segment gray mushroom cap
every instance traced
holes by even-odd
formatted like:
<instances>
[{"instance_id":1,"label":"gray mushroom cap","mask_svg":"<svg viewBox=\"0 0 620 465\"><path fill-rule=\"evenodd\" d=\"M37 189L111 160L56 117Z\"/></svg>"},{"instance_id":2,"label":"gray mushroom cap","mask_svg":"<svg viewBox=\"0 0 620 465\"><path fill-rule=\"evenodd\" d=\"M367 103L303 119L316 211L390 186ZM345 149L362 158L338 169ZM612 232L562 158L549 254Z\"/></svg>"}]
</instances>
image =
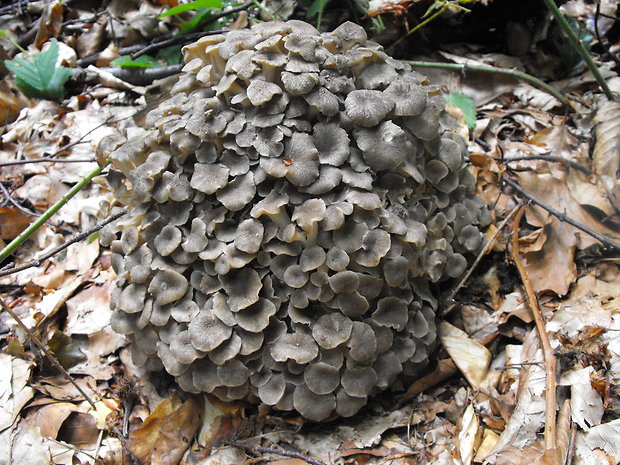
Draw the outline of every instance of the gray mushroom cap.
<instances>
[{"instance_id":1,"label":"gray mushroom cap","mask_svg":"<svg viewBox=\"0 0 620 465\"><path fill-rule=\"evenodd\" d=\"M160 270L155 276L151 282L148 289L149 293L154 296L156 303L161 306L177 301L185 294L188 288L188 283L187 279L177 272L170 270Z\"/></svg>"},{"instance_id":2,"label":"gray mushroom cap","mask_svg":"<svg viewBox=\"0 0 620 465\"><path fill-rule=\"evenodd\" d=\"M332 394L319 395L312 392L308 387L303 384L296 386L293 397L293 404L295 409L305 417L313 421L322 421L328 418L335 408L336 404L335 396Z\"/></svg>"},{"instance_id":3,"label":"gray mushroom cap","mask_svg":"<svg viewBox=\"0 0 620 465\"><path fill-rule=\"evenodd\" d=\"M290 359L302 364L307 363L315 359L318 354L318 348L316 343L313 338L308 335L301 333L286 333L279 338L271 345L270 353L274 360L282 362Z\"/></svg>"},{"instance_id":4,"label":"gray mushroom cap","mask_svg":"<svg viewBox=\"0 0 620 465\"><path fill-rule=\"evenodd\" d=\"M384 120L387 114L391 111L394 106L394 102L387 95L382 92L374 90L356 90L349 93L344 101L346 114L354 124L367 128L375 126Z\"/></svg>"},{"instance_id":5,"label":"gray mushroom cap","mask_svg":"<svg viewBox=\"0 0 620 465\"><path fill-rule=\"evenodd\" d=\"M395 168L404 162L408 152L410 152L412 148L403 129L390 121L385 121L374 127L367 129L358 129L353 132L358 146L362 151L363 158L370 167L377 171L387 170Z\"/></svg>"}]
</instances>

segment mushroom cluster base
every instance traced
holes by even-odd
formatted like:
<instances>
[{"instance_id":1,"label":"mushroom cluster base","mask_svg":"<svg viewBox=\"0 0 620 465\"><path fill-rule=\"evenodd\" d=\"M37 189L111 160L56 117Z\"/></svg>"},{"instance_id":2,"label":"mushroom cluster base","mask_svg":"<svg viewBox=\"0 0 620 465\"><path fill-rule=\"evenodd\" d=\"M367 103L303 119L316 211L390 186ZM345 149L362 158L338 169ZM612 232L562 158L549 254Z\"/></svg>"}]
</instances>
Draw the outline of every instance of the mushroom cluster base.
<instances>
[{"instance_id":1,"label":"mushroom cluster base","mask_svg":"<svg viewBox=\"0 0 620 465\"><path fill-rule=\"evenodd\" d=\"M184 48L185 67L169 98L148 114L144 134L137 137L109 136L99 144L98 160L113 162L107 179L114 196L108 211L126 207L129 213L100 232L101 244L110 247L117 277L111 300L113 329L132 340L134 361L153 370L165 368L186 392L209 392L224 400L243 399L297 412L312 421L354 415L373 395L419 375L427 365L436 337L437 283L459 277L483 243L481 229L491 221L482 201L474 195L474 179L464 164L465 142L452 131L453 121L444 113L445 100L426 78L390 57L357 25L347 22L330 33L319 33L313 26L299 21L259 23L250 29L206 37Z\"/></svg>"}]
</instances>

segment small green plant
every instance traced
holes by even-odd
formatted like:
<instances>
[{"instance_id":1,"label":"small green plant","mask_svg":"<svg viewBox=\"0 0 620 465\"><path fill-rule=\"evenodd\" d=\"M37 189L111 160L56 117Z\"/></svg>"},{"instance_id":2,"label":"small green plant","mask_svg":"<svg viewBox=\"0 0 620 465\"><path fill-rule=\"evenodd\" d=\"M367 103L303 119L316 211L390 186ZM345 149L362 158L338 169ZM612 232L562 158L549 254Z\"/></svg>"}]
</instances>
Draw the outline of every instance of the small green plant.
<instances>
[{"instance_id":1,"label":"small green plant","mask_svg":"<svg viewBox=\"0 0 620 465\"><path fill-rule=\"evenodd\" d=\"M323 12L330 0L314 0L308 9L307 14L307 18L312 18L317 17L316 26L319 30L321 25Z\"/></svg>"},{"instance_id":2,"label":"small green plant","mask_svg":"<svg viewBox=\"0 0 620 465\"><path fill-rule=\"evenodd\" d=\"M134 59L128 56L122 56L111 61L110 64L113 66L118 66L122 68L131 68L146 69L161 66L158 61L154 58L148 55L144 55Z\"/></svg>"},{"instance_id":3,"label":"small green plant","mask_svg":"<svg viewBox=\"0 0 620 465\"><path fill-rule=\"evenodd\" d=\"M25 95L30 98L36 98L52 100L56 100L61 99L64 95L64 85L72 74L70 69L60 66L56 66L59 50L58 41L52 37L48 50L33 56L31 62L21 58L3 61L7 68L15 74L16 84L19 90Z\"/></svg>"},{"instance_id":4,"label":"small green plant","mask_svg":"<svg viewBox=\"0 0 620 465\"><path fill-rule=\"evenodd\" d=\"M475 127L476 121L476 109L475 105L473 101L470 97L465 94L461 93L452 93L448 94L445 94L444 97L448 104L458 108L464 113L465 121L470 131Z\"/></svg>"},{"instance_id":5,"label":"small green plant","mask_svg":"<svg viewBox=\"0 0 620 465\"><path fill-rule=\"evenodd\" d=\"M191 31L196 28L210 17L215 9L222 9L224 5L221 0L197 0L187 3L178 5L170 9L159 15L159 19L166 17L180 14L189 11L194 11L193 17L188 21L183 23L181 27L182 33L186 33Z\"/></svg>"}]
</instances>

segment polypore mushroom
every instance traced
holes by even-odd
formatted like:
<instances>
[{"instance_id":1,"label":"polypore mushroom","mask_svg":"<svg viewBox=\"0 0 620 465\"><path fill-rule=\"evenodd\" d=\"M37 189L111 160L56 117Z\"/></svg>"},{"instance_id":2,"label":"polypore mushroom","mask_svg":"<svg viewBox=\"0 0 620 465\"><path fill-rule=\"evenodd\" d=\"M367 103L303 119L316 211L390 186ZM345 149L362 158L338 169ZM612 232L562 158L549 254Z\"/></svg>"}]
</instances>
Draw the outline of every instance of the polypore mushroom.
<instances>
[{"instance_id":1,"label":"polypore mushroom","mask_svg":"<svg viewBox=\"0 0 620 465\"><path fill-rule=\"evenodd\" d=\"M377 392L415 380L426 367L436 338L435 315L439 303L433 293L443 281L457 279L483 245L482 229L491 221L464 161L467 144L452 131L444 100L425 78L389 56L357 24L344 23L331 33L321 33L305 22L266 22L202 39L184 48L186 64L170 96L147 114L144 137L107 136L100 144L97 159L112 162L107 181L116 200L109 203L111 214L124 207L129 213L100 232L101 244L112 248L112 267L118 278L111 297L111 327L134 341L133 361L150 369L163 368L177 378L180 387L191 392L208 392L224 400L243 399L297 412L314 422L354 414Z\"/></svg>"}]
</instances>

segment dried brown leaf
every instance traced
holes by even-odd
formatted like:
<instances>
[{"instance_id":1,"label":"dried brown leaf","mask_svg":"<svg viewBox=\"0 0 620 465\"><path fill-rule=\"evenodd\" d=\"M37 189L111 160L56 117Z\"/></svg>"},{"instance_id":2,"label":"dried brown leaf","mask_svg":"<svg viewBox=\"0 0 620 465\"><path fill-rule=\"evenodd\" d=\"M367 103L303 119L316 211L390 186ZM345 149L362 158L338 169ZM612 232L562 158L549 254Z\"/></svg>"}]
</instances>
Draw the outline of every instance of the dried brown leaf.
<instances>
[{"instance_id":1,"label":"dried brown leaf","mask_svg":"<svg viewBox=\"0 0 620 465\"><path fill-rule=\"evenodd\" d=\"M130 436L130 447L135 456L145 465L174 465L178 463L189 446L200 423L200 414L201 410L199 401L194 397L189 397L185 402L175 393L160 403L139 428L133 431Z\"/></svg>"},{"instance_id":2,"label":"dried brown leaf","mask_svg":"<svg viewBox=\"0 0 620 465\"><path fill-rule=\"evenodd\" d=\"M71 413L77 410L78 406L76 404L67 402L53 402L31 409L26 418L30 423L38 426L42 435L52 439L56 439L61 426Z\"/></svg>"},{"instance_id":3,"label":"dried brown leaf","mask_svg":"<svg viewBox=\"0 0 620 465\"><path fill-rule=\"evenodd\" d=\"M32 221L32 217L18 209L13 207L0 207L0 239L11 240L18 236L19 234L29 226Z\"/></svg>"}]
</instances>

